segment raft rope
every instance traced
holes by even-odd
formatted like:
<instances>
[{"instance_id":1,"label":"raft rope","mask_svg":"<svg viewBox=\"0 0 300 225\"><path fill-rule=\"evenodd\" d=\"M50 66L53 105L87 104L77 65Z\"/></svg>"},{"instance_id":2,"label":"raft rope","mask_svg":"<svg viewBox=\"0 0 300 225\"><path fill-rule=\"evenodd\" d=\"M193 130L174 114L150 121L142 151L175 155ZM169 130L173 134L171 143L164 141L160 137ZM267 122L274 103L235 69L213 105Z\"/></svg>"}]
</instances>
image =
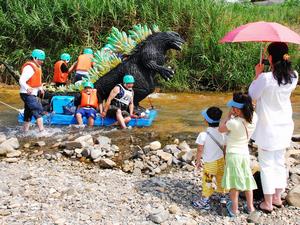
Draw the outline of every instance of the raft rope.
<instances>
[{"instance_id":1,"label":"raft rope","mask_svg":"<svg viewBox=\"0 0 300 225\"><path fill-rule=\"evenodd\" d=\"M23 111L22 109L18 109L2 101L0 101L0 103L1 103L6 106L19 112L20 113L24 112Z\"/></svg>"}]
</instances>

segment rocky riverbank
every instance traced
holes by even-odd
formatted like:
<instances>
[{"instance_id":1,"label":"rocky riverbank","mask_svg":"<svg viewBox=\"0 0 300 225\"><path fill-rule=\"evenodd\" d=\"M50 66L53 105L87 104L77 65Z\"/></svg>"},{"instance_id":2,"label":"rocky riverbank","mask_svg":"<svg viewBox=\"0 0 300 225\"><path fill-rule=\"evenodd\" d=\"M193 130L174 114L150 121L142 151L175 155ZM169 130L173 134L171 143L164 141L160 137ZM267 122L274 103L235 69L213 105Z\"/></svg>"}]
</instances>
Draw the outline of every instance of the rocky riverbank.
<instances>
[{"instance_id":1,"label":"rocky riverbank","mask_svg":"<svg viewBox=\"0 0 300 225\"><path fill-rule=\"evenodd\" d=\"M157 141L146 143L142 146L137 144L137 137L129 139L126 145L131 150L125 153L123 146L118 146L109 138L98 132L86 134L79 133L70 135L63 134L54 138L30 140L10 137L0 133L0 153L2 157L0 163L0 174L1 178L0 189L0 224L129 224L242 224L246 224L248 215L243 213L234 219L224 216L223 211L216 200L209 211L198 210L191 206L191 201L200 194L201 179L198 171L194 171L193 162L196 150L183 140L175 139L164 145ZM286 204L284 208L275 210L270 214L262 214L254 220L258 224L300 224L300 150L298 142L292 142L293 146L287 152L287 161L290 173L289 186L283 196ZM257 165L255 153L253 149L251 158L253 169Z\"/></svg>"}]
</instances>

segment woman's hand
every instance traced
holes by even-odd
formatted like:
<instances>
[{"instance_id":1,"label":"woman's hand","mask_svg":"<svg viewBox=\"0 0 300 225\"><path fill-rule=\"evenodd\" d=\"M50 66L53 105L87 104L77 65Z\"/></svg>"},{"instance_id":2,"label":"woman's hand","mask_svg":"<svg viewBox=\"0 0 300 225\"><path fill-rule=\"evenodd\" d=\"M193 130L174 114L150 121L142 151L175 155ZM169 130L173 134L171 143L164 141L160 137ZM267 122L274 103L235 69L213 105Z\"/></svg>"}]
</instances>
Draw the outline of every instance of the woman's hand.
<instances>
[{"instance_id":1,"label":"woman's hand","mask_svg":"<svg viewBox=\"0 0 300 225\"><path fill-rule=\"evenodd\" d=\"M255 67L255 75L256 73L255 80L264 70L264 64L259 63L259 65L258 63Z\"/></svg>"}]
</instances>

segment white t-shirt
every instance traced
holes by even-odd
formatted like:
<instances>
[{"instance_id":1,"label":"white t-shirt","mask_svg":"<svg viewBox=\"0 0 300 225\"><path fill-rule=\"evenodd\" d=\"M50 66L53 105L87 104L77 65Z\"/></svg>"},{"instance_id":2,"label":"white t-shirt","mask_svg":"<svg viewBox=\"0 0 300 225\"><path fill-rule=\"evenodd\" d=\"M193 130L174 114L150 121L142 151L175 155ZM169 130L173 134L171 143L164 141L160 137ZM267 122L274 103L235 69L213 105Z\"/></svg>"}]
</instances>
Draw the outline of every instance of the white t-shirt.
<instances>
[{"instance_id":1,"label":"white t-shirt","mask_svg":"<svg viewBox=\"0 0 300 225\"><path fill-rule=\"evenodd\" d=\"M292 117L292 107L290 99L291 93L296 87L298 80L298 73L296 72L297 77L292 79L292 83L285 85L279 85L273 76L273 72L266 72L268 73L263 73L255 80L251 84L249 88L249 94L253 99L257 100L256 107L256 112L258 116L258 122L253 137L257 145L264 150L273 151L283 149L289 147L294 128L294 123Z\"/></svg>"},{"instance_id":2,"label":"white t-shirt","mask_svg":"<svg viewBox=\"0 0 300 225\"><path fill-rule=\"evenodd\" d=\"M227 143L226 152L229 153L245 154L249 154L248 143L249 140L254 131L257 121L257 116L255 112L254 112L251 125L250 123L249 123L244 119L240 117L234 117L230 119L226 122L226 126L229 131L227 135ZM246 131L245 126L248 130ZM248 131L248 137L247 134Z\"/></svg>"},{"instance_id":3,"label":"white t-shirt","mask_svg":"<svg viewBox=\"0 0 300 225\"><path fill-rule=\"evenodd\" d=\"M27 93L27 89L31 87L26 83L33 75L34 73L34 71L32 67L33 66L27 65L23 68L19 81L20 87L20 93ZM38 92L38 91L42 89L42 87L37 87L39 88L33 88L33 90L31 94L37 96Z\"/></svg>"},{"instance_id":4,"label":"white t-shirt","mask_svg":"<svg viewBox=\"0 0 300 225\"><path fill-rule=\"evenodd\" d=\"M205 162L212 162L217 160L223 157L223 153L221 149L219 147L212 139L207 133L208 131L221 145L225 145L225 135L221 133L218 131L218 127L208 127L207 130L207 132L203 132L199 133L198 138L197 136L196 143L199 145L204 145L203 151L203 155L202 155L204 163Z\"/></svg>"}]
</instances>

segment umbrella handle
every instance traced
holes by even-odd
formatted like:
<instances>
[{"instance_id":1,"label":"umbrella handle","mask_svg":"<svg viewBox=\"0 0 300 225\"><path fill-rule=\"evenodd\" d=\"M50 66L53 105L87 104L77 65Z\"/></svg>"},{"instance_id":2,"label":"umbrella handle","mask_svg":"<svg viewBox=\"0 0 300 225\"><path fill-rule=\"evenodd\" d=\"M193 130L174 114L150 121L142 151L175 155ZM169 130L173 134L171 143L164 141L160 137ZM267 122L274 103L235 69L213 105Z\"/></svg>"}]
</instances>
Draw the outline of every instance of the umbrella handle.
<instances>
[{"instance_id":1,"label":"umbrella handle","mask_svg":"<svg viewBox=\"0 0 300 225\"><path fill-rule=\"evenodd\" d=\"M262 57L263 53L262 45L261 43L260 54L260 59L259 64L261 65L262 64L262 60L263 56Z\"/></svg>"}]
</instances>

